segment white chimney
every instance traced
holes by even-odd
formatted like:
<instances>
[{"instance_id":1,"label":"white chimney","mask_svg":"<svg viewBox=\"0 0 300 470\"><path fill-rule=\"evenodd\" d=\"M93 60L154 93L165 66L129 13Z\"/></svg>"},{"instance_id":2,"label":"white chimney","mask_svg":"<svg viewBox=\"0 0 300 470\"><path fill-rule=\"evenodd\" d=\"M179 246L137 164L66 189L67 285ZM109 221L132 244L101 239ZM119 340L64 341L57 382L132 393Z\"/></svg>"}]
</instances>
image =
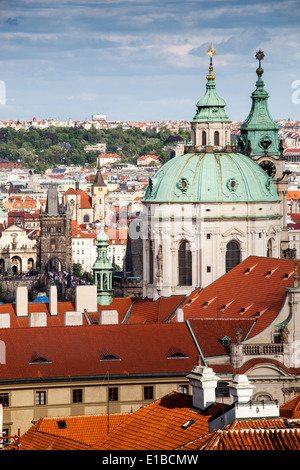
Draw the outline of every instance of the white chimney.
<instances>
[{"instance_id":1,"label":"white chimney","mask_svg":"<svg viewBox=\"0 0 300 470\"><path fill-rule=\"evenodd\" d=\"M8 313L2 313L4 314L0 314L0 328L10 328L10 314Z\"/></svg>"},{"instance_id":2,"label":"white chimney","mask_svg":"<svg viewBox=\"0 0 300 470\"><path fill-rule=\"evenodd\" d=\"M102 310L100 313L100 324L105 325L114 324L118 324L118 311L114 310Z\"/></svg>"},{"instance_id":3,"label":"white chimney","mask_svg":"<svg viewBox=\"0 0 300 470\"><path fill-rule=\"evenodd\" d=\"M82 312L74 311L66 311L65 314L64 321L64 325L67 326L81 326L83 322L83 316Z\"/></svg>"},{"instance_id":4,"label":"white chimney","mask_svg":"<svg viewBox=\"0 0 300 470\"><path fill-rule=\"evenodd\" d=\"M184 322L184 314L183 309L179 308L176 311L176 322Z\"/></svg>"},{"instance_id":5,"label":"white chimney","mask_svg":"<svg viewBox=\"0 0 300 470\"><path fill-rule=\"evenodd\" d=\"M252 399L251 398L253 391L256 387L250 383L248 378L247 375L243 374L241 375L239 374L234 376L232 384L229 387L230 392L233 398L233 402L243 403L248 402Z\"/></svg>"},{"instance_id":6,"label":"white chimney","mask_svg":"<svg viewBox=\"0 0 300 470\"><path fill-rule=\"evenodd\" d=\"M28 291L26 286L18 286L16 289L16 315L19 317L24 317L28 315Z\"/></svg>"},{"instance_id":7,"label":"white chimney","mask_svg":"<svg viewBox=\"0 0 300 470\"><path fill-rule=\"evenodd\" d=\"M202 410L204 410L211 405L215 403L216 399L216 388L218 380L219 380L212 368L200 366L195 366L187 377L190 379L190 384L192 387L193 403L193 407Z\"/></svg>"},{"instance_id":8,"label":"white chimney","mask_svg":"<svg viewBox=\"0 0 300 470\"><path fill-rule=\"evenodd\" d=\"M84 286L77 286L76 288L75 305L76 310L79 311L83 312L85 310L88 312L97 312L98 305L97 302L97 286L95 285L88 285Z\"/></svg>"},{"instance_id":9,"label":"white chimney","mask_svg":"<svg viewBox=\"0 0 300 470\"><path fill-rule=\"evenodd\" d=\"M31 312L30 315L30 319L29 321L30 327L43 327L47 326L47 316L46 312Z\"/></svg>"},{"instance_id":10,"label":"white chimney","mask_svg":"<svg viewBox=\"0 0 300 470\"><path fill-rule=\"evenodd\" d=\"M55 285L51 285L53 286L50 286L49 297L49 311L50 315L56 315L58 314L57 305L57 288Z\"/></svg>"}]
</instances>

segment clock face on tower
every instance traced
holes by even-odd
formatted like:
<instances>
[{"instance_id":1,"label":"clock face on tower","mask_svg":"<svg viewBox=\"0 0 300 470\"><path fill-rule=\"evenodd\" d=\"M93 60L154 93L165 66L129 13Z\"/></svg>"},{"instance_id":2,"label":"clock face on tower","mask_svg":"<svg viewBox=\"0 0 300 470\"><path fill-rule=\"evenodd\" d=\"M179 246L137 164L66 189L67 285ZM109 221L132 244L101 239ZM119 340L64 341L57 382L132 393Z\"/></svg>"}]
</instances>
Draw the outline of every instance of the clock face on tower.
<instances>
[{"instance_id":1,"label":"clock face on tower","mask_svg":"<svg viewBox=\"0 0 300 470\"><path fill-rule=\"evenodd\" d=\"M274 163L269 160L263 160L265 161L261 161L259 164L266 172L269 176L274 178L274 177L276 173L276 167Z\"/></svg>"}]
</instances>

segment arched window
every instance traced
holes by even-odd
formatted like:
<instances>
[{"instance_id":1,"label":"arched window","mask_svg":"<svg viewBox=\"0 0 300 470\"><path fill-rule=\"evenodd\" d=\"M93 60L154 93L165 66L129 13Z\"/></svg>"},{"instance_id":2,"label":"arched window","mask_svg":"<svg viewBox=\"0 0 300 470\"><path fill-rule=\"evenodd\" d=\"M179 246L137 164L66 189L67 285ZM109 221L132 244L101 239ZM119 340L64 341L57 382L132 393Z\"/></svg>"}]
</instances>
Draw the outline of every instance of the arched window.
<instances>
[{"instance_id":1,"label":"arched window","mask_svg":"<svg viewBox=\"0 0 300 470\"><path fill-rule=\"evenodd\" d=\"M186 241L182 241L180 244L178 254L178 261L179 281L179 285L184 286L188 286L192 285L192 254L190 248L190 244Z\"/></svg>"},{"instance_id":2,"label":"arched window","mask_svg":"<svg viewBox=\"0 0 300 470\"><path fill-rule=\"evenodd\" d=\"M154 277L153 276L154 262L153 264L154 255L153 244L152 240L150 240L149 245L149 283L152 284L153 284Z\"/></svg>"},{"instance_id":3,"label":"arched window","mask_svg":"<svg viewBox=\"0 0 300 470\"><path fill-rule=\"evenodd\" d=\"M85 223L89 223L90 219L89 215L85 214L87 215L84 215L83 222Z\"/></svg>"},{"instance_id":4,"label":"arched window","mask_svg":"<svg viewBox=\"0 0 300 470\"><path fill-rule=\"evenodd\" d=\"M229 271L240 263L240 249L239 244L235 241L231 241L227 244L226 251L226 272L228 272Z\"/></svg>"},{"instance_id":5,"label":"arched window","mask_svg":"<svg viewBox=\"0 0 300 470\"><path fill-rule=\"evenodd\" d=\"M206 136L206 132L204 131L202 131L202 145L205 146L207 145Z\"/></svg>"},{"instance_id":6,"label":"arched window","mask_svg":"<svg viewBox=\"0 0 300 470\"><path fill-rule=\"evenodd\" d=\"M219 146L219 131L215 131L214 134L214 144L215 146Z\"/></svg>"},{"instance_id":7,"label":"arched window","mask_svg":"<svg viewBox=\"0 0 300 470\"><path fill-rule=\"evenodd\" d=\"M270 238L267 243L267 257L272 257L272 241Z\"/></svg>"}]
</instances>

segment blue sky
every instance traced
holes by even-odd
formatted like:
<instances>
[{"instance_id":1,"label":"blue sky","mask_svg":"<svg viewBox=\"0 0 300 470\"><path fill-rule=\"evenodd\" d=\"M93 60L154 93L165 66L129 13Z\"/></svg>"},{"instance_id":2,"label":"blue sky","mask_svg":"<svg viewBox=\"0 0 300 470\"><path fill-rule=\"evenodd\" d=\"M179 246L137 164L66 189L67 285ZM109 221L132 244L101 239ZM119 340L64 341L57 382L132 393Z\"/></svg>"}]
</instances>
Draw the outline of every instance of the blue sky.
<instances>
[{"instance_id":1,"label":"blue sky","mask_svg":"<svg viewBox=\"0 0 300 470\"><path fill-rule=\"evenodd\" d=\"M300 104L292 100L295 84L300 87L300 0L229 0L114 0L0 0L0 120L7 119L91 119L92 114L105 114L108 120L191 120L195 112L195 104L205 91L206 76L209 59L205 52L212 41L217 53L214 58L217 92L227 103L227 114L234 120L244 120L250 109L251 101L250 96L255 87L257 62L254 54L260 47L266 54L263 62L265 87L270 94L269 107L274 119L285 118L300 119Z\"/></svg>"}]
</instances>

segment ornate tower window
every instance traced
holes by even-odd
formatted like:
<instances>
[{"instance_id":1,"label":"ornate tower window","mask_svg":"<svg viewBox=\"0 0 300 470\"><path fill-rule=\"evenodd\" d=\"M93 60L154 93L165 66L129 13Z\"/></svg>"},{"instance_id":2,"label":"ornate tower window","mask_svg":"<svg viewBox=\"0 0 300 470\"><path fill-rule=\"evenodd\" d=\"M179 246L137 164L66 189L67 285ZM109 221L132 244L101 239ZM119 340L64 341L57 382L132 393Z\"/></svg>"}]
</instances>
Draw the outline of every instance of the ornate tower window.
<instances>
[{"instance_id":1,"label":"ornate tower window","mask_svg":"<svg viewBox=\"0 0 300 470\"><path fill-rule=\"evenodd\" d=\"M219 131L215 131L214 134L214 146L218 146L220 145L219 141L220 143L220 138Z\"/></svg>"},{"instance_id":2,"label":"ornate tower window","mask_svg":"<svg viewBox=\"0 0 300 470\"><path fill-rule=\"evenodd\" d=\"M178 254L178 261L179 281L179 285L184 286L188 286L192 285L192 254L190 248L190 244L186 241L182 241L180 244Z\"/></svg>"},{"instance_id":3,"label":"ornate tower window","mask_svg":"<svg viewBox=\"0 0 300 470\"><path fill-rule=\"evenodd\" d=\"M240 263L240 247L237 241L231 241L227 244L226 251L226 272L230 271L232 269Z\"/></svg>"},{"instance_id":4,"label":"ornate tower window","mask_svg":"<svg viewBox=\"0 0 300 470\"><path fill-rule=\"evenodd\" d=\"M206 132L207 131L202 131L202 145L205 146L207 145Z\"/></svg>"}]
</instances>

